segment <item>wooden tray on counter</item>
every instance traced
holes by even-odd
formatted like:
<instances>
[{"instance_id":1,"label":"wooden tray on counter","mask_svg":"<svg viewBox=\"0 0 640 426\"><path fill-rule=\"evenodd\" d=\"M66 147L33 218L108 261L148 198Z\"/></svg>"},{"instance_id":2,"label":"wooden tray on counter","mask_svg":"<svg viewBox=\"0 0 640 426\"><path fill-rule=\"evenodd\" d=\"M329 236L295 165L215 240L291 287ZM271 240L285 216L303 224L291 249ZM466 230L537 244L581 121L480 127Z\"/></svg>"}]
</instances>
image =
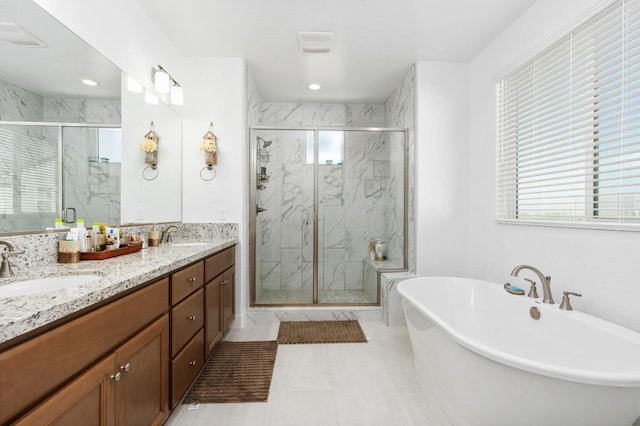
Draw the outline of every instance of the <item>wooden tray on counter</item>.
<instances>
[{"instance_id":1,"label":"wooden tray on counter","mask_svg":"<svg viewBox=\"0 0 640 426\"><path fill-rule=\"evenodd\" d=\"M141 250L143 245L142 241L135 243L130 243L129 245L123 246L117 249L111 250L107 250L99 252L80 252L80 260L102 260L122 255L133 253Z\"/></svg>"}]
</instances>

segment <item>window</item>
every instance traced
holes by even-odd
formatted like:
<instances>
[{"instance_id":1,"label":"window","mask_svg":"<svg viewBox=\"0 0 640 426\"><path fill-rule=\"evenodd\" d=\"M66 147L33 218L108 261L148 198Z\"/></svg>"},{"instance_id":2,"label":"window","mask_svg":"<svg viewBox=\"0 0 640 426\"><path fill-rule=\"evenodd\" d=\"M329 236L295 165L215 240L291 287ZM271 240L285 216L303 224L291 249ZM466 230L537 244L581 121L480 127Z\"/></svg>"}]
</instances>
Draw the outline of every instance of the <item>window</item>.
<instances>
[{"instance_id":1,"label":"window","mask_svg":"<svg viewBox=\"0 0 640 426\"><path fill-rule=\"evenodd\" d=\"M531 222L568 225L572 223L590 226L618 226L640 229L640 0L619 0L500 80L497 85L497 216L499 221Z\"/></svg>"},{"instance_id":2,"label":"window","mask_svg":"<svg viewBox=\"0 0 640 426\"><path fill-rule=\"evenodd\" d=\"M340 165L343 163L344 133L343 131L326 131L322 130L318 132L318 155L319 159L318 163L322 165ZM314 150L314 131L306 131L306 160L307 164L313 164Z\"/></svg>"}]
</instances>

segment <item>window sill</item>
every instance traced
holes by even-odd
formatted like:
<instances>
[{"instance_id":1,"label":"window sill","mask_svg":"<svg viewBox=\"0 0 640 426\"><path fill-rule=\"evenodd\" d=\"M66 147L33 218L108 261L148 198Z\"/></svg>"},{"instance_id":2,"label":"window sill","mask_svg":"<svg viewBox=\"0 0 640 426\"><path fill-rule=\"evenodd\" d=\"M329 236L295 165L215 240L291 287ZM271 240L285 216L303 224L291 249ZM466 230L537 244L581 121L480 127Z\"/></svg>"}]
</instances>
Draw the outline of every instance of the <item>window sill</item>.
<instances>
[{"instance_id":1,"label":"window sill","mask_svg":"<svg viewBox=\"0 0 640 426\"><path fill-rule=\"evenodd\" d=\"M640 224L618 223L604 222L600 223L592 222L573 222L551 221L519 220L520 219L495 219L496 224L513 225L536 226L549 227L583 229L618 231L640 231Z\"/></svg>"}]
</instances>

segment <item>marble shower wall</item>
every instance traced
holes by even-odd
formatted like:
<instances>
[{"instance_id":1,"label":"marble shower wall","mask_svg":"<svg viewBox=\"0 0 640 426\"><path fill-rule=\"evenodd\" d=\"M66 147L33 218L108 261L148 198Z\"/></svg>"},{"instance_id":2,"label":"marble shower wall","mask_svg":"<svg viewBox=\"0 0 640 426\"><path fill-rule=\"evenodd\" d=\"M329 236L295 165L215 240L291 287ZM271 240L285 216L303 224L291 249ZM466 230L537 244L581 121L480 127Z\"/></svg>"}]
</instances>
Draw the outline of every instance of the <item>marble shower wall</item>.
<instances>
[{"instance_id":1,"label":"marble shower wall","mask_svg":"<svg viewBox=\"0 0 640 426\"><path fill-rule=\"evenodd\" d=\"M58 216L56 202L57 127L46 127L36 126L24 127L12 126L4 131L0 137L0 168L3 176L11 176L10 180L0 180L0 192L11 194L14 206L11 211L4 208L0 232L10 232L17 229L42 229L53 226L54 219ZM107 212L109 223L120 223L120 163L89 163L89 157L95 157L96 129L66 128L63 136L65 205L76 207L85 221L91 223L93 217L98 217ZM0 121L23 121L73 123L103 123L120 124L120 99L94 99L44 98L4 81L0 81ZM23 191L37 186L25 184L31 178L39 182L37 188L41 201L35 206L24 206L22 200ZM16 169L14 165L16 161L21 165Z\"/></svg>"},{"instance_id":2,"label":"marble shower wall","mask_svg":"<svg viewBox=\"0 0 640 426\"><path fill-rule=\"evenodd\" d=\"M395 179L391 174L390 162L394 151L402 153L401 143L394 149L387 133L345 131L343 165L320 165L319 174L319 290L364 290L363 261L367 258L369 240L377 237L387 240L393 235L387 222L394 213L388 209L394 202ZM262 277L262 290L299 290L310 297L312 289L313 259L313 164L306 164L306 131L258 130L257 135L273 143L265 149L269 155L269 162L258 165L265 167L270 177L265 189L257 192L259 206L268 209L258 215L257 228L258 276ZM292 127L315 126L368 127L384 125L384 106L365 104L318 104L262 103L258 125L272 125Z\"/></svg>"},{"instance_id":3,"label":"marble shower wall","mask_svg":"<svg viewBox=\"0 0 640 426\"><path fill-rule=\"evenodd\" d=\"M121 163L97 162L98 128L82 128L72 127L63 129L63 155L64 193L65 207L74 207L87 226L89 226L95 221L117 224L121 223L120 211Z\"/></svg>"},{"instance_id":4,"label":"marble shower wall","mask_svg":"<svg viewBox=\"0 0 640 426\"><path fill-rule=\"evenodd\" d=\"M404 128L408 129L408 227L408 267L410 272L415 272L416 262L416 243L415 239L416 231L415 208L415 124L416 117L415 100L415 64L405 76L402 82L385 103L386 123L388 127ZM394 233L401 228L401 215L397 213L404 208L397 196L393 205L394 210L388 221L393 224ZM393 168L399 164L397 161L391 161L391 175L396 177L396 192L400 187L398 179L400 171ZM389 248L391 252L390 257L395 256L398 249L397 239L393 238ZM397 156L401 153L395 152L391 156Z\"/></svg>"}]
</instances>

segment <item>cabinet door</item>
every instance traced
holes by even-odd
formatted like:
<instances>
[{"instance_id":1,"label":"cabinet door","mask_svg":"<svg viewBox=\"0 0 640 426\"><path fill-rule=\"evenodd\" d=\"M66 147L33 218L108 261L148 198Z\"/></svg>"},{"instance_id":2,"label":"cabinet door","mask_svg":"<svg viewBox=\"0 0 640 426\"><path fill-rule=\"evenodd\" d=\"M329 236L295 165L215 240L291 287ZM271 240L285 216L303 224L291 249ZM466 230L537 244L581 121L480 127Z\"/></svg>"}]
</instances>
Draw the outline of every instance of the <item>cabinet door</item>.
<instances>
[{"instance_id":1,"label":"cabinet door","mask_svg":"<svg viewBox=\"0 0 640 426\"><path fill-rule=\"evenodd\" d=\"M235 316L235 267L232 267L224 272L223 288L224 292L223 299L223 330L225 333L228 329Z\"/></svg>"},{"instance_id":2,"label":"cabinet door","mask_svg":"<svg viewBox=\"0 0 640 426\"><path fill-rule=\"evenodd\" d=\"M127 425L161 425L168 417L169 412L168 403L168 380L169 350L168 341L169 325L168 314L165 315L117 349L115 353L117 366L121 374L121 380L115 385L116 407L116 413L118 424Z\"/></svg>"},{"instance_id":3,"label":"cabinet door","mask_svg":"<svg viewBox=\"0 0 640 426\"><path fill-rule=\"evenodd\" d=\"M116 368L115 355L112 354L88 370L58 392L18 420L15 425L32 425L36 424L65 425L73 426L77 425L98 426L114 425L114 385L118 372Z\"/></svg>"},{"instance_id":4,"label":"cabinet door","mask_svg":"<svg viewBox=\"0 0 640 426\"><path fill-rule=\"evenodd\" d=\"M207 359L223 336L223 330L222 305L223 281L225 277L221 274L208 284L205 289L205 332L206 336L205 353Z\"/></svg>"}]
</instances>

